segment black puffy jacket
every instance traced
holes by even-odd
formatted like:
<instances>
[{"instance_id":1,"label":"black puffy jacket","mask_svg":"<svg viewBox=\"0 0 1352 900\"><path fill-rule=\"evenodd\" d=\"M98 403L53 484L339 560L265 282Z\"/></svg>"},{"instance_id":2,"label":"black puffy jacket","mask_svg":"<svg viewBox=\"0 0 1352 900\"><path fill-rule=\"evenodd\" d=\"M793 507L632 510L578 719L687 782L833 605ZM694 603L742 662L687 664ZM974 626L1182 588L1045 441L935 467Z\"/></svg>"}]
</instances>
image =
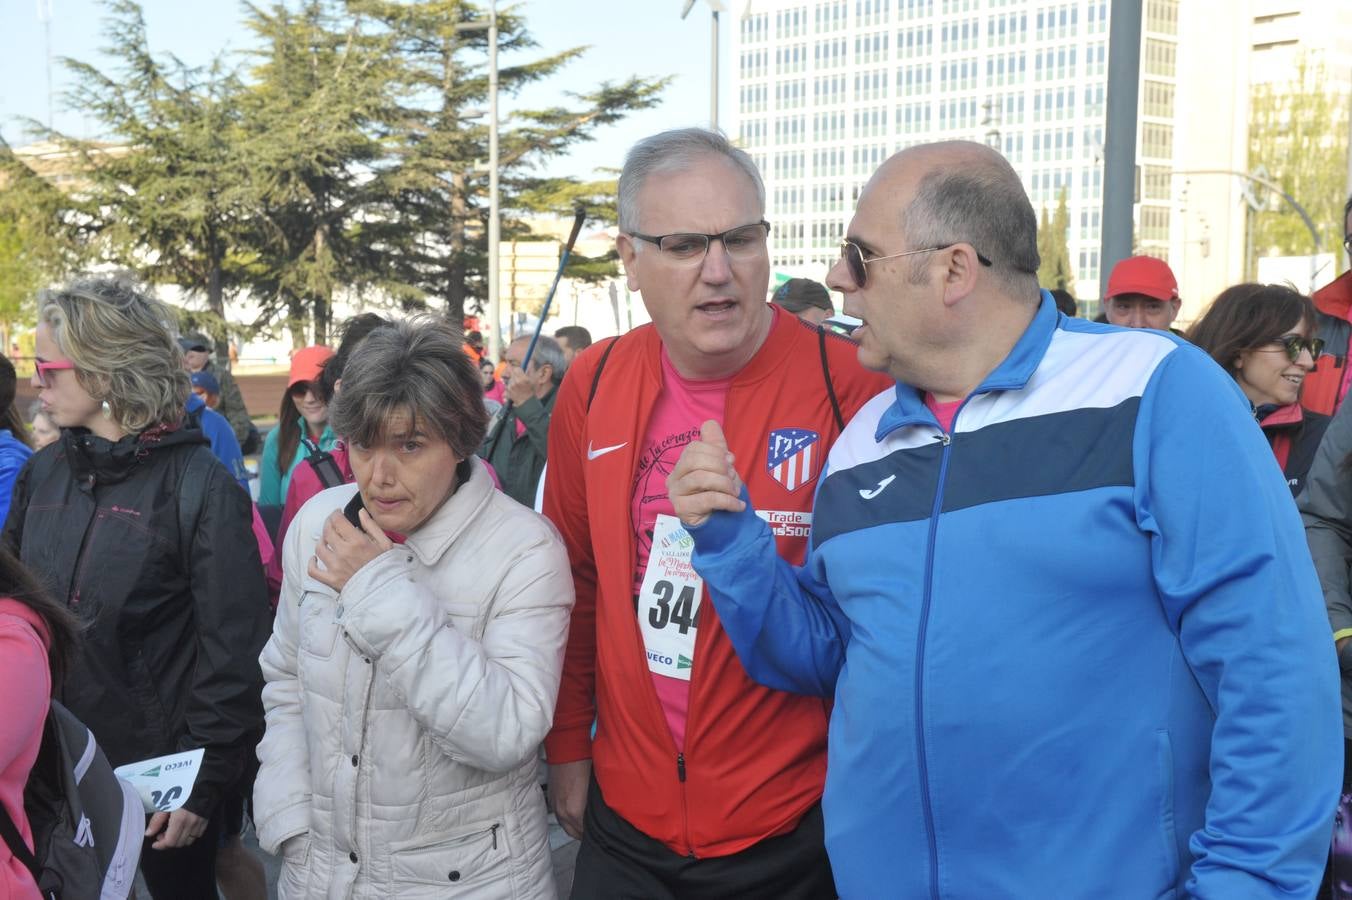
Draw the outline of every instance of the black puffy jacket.
<instances>
[{"instance_id":1,"label":"black puffy jacket","mask_svg":"<svg viewBox=\"0 0 1352 900\"><path fill-rule=\"evenodd\" d=\"M86 625L82 650L67 676L61 699L93 732L113 766L201 746L207 752L186 809L210 817L225 792L240 778L262 729L260 653L270 630L269 608L248 495L213 456L200 430L185 427L149 441L131 435L114 444L83 429L66 429L61 440L34 455L19 476L2 538L56 598L64 598Z\"/></svg>"}]
</instances>

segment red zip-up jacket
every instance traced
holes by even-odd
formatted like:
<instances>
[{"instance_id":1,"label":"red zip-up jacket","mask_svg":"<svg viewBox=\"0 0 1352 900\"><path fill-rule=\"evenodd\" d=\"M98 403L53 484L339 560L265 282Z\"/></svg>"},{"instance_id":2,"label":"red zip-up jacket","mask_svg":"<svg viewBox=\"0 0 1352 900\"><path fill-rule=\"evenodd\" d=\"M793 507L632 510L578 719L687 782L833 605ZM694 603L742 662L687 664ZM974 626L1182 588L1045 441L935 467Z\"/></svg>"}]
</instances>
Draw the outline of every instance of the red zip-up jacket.
<instances>
[{"instance_id":1,"label":"red zip-up jacket","mask_svg":"<svg viewBox=\"0 0 1352 900\"><path fill-rule=\"evenodd\" d=\"M577 357L561 386L550 428L543 512L559 527L569 552L577 594L552 732L545 741L548 760L555 764L590 758L607 804L633 826L682 855L724 857L791 829L823 793L828 711L824 700L769 690L747 677L706 593L701 604L684 748L679 754L662 712L648 669L633 596L636 547L630 511L637 454L662 385L659 334L648 324L618 338L597 380L596 371L611 342L599 342ZM823 462L839 431L823 372L827 369L845 423L870 398L894 384L890 378L861 368L852 341L819 331L774 306L774 318L766 343L729 384L723 428L757 511L809 514ZM799 429L816 433L813 478L791 490L777 480L767 464L772 431ZM785 515L777 547L784 559L801 564L807 547L805 519Z\"/></svg>"}]
</instances>

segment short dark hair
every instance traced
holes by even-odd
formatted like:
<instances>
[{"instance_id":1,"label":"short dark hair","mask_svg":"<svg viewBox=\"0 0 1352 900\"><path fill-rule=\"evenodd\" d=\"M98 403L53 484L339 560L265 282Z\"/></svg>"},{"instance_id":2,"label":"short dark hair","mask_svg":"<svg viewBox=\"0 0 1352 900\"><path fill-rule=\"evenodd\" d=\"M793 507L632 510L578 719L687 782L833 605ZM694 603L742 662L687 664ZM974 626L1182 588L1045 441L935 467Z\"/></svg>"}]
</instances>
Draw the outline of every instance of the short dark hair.
<instances>
[{"instance_id":1,"label":"short dark hair","mask_svg":"<svg viewBox=\"0 0 1352 900\"><path fill-rule=\"evenodd\" d=\"M1233 376L1236 370L1235 363L1241 353L1271 341L1303 324L1312 330L1316 327L1317 313L1312 300L1289 286L1243 283L1226 289L1217 296L1187 333L1186 339L1212 356L1213 360Z\"/></svg>"},{"instance_id":2,"label":"short dark hair","mask_svg":"<svg viewBox=\"0 0 1352 900\"><path fill-rule=\"evenodd\" d=\"M1056 288L1058 289L1050 289L1049 292L1053 298L1059 311L1069 317L1076 317L1078 314L1078 307L1075 298L1067 290Z\"/></svg>"},{"instance_id":3,"label":"short dark hair","mask_svg":"<svg viewBox=\"0 0 1352 900\"><path fill-rule=\"evenodd\" d=\"M326 361L319 377L314 384L325 404L332 402L338 380L342 378L343 369L354 348L375 329L390 324L390 320L375 313L362 313L346 320L342 326L340 343L335 354Z\"/></svg>"},{"instance_id":4,"label":"short dark hair","mask_svg":"<svg viewBox=\"0 0 1352 900\"><path fill-rule=\"evenodd\" d=\"M977 251L990 258L995 267L1013 271L1019 281L1034 290L1040 259L1037 243L1037 218L1017 173L1003 157L994 156L978 164L958 166L937 166L922 176L911 203L902 213L902 224L914 249L959 241L970 242ZM917 270L923 268L924 262L917 259L914 264Z\"/></svg>"},{"instance_id":5,"label":"short dark hair","mask_svg":"<svg viewBox=\"0 0 1352 900\"><path fill-rule=\"evenodd\" d=\"M592 338L588 330L581 326L574 325L561 327L553 333L556 339L563 339L567 341L569 347L574 353L579 352L592 344Z\"/></svg>"},{"instance_id":6,"label":"short dark hair","mask_svg":"<svg viewBox=\"0 0 1352 900\"><path fill-rule=\"evenodd\" d=\"M1343 224L1345 225L1349 216L1352 215L1352 195L1349 195L1348 201L1346 203L1343 212Z\"/></svg>"},{"instance_id":7,"label":"short dark hair","mask_svg":"<svg viewBox=\"0 0 1352 900\"><path fill-rule=\"evenodd\" d=\"M404 412L428 431L444 439L461 459L473 455L483 440L489 419L477 364L463 350L464 336L444 319L425 315L376 328L353 350L344 367L344 384L331 409L331 423L335 431L354 443L372 445L383 438L391 416Z\"/></svg>"}]
</instances>

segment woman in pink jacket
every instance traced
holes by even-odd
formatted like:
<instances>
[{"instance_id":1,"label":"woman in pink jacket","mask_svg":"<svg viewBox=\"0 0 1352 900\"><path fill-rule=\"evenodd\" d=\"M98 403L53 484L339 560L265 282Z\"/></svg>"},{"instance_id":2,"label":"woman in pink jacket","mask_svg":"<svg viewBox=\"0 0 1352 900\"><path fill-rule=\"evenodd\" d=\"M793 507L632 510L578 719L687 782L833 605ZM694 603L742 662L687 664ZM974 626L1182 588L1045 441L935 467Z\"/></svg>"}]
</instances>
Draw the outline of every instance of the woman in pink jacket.
<instances>
[{"instance_id":1,"label":"woman in pink jacket","mask_svg":"<svg viewBox=\"0 0 1352 900\"><path fill-rule=\"evenodd\" d=\"M7 550L0 548L0 721L0 813L10 819L31 849L32 835L24 809L24 788L37 755L54 685L59 683L76 634L74 618L64 609L46 598L20 563ZM21 861L13 857L7 844L0 840L0 900L37 900L41 896L31 875Z\"/></svg>"}]
</instances>

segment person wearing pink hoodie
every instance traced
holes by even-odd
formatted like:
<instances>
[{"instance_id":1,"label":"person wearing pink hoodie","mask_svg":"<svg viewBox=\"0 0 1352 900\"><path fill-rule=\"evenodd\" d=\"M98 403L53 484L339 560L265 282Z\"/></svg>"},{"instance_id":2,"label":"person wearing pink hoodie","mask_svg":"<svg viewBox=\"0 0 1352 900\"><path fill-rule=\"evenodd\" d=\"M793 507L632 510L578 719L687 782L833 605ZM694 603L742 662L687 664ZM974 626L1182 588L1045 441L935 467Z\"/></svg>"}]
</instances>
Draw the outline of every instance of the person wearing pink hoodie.
<instances>
[{"instance_id":1,"label":"person wearing pink hoodie","mask_svg":"<svg viewBox=\"0 0 1352 900\"><path fill-rule=\"evenodd\" d=\"M59 683L77 631L71 614L44 597L30 575L9 552L0 547L0 686L0 765L0 805L31 848L33 835L24 809L24 789L37 756L54 686ZM38 900L41 896L30 872L19 859L15 858L6 843L0 840L0 900Z\"/></svg>"}]
</instances>

